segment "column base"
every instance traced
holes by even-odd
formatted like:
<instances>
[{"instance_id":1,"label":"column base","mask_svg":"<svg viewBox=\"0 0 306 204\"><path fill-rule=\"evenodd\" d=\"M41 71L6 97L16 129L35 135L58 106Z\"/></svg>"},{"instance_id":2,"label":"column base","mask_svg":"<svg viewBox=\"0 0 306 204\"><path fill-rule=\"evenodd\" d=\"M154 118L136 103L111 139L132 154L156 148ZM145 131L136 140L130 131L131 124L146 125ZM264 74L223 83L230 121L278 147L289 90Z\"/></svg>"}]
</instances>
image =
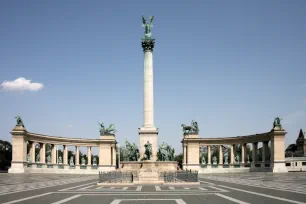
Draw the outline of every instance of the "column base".
<instances>
[{"instance_id":1,"label":"column base","mask_svg":"<svg viewBox=\"0 0 306 204\"><path fill-rule=\"evenodd\" d=\"M288 171L287 167L285 166L285 162L278 162L274 163L271 163L272 171L272 172L277 173L287 173Z\"/></svg>"},{"instance_id":2,"label":"column base","mask_svg":"<svg viewBox=\"0 0 306 204\"><path fill-rule=\"evenodd\" d=\"M26 172L25 168L26 169L27 162L13 162L11 163L11 167L8 171L8 173L16 173L16 174L20 173L24 173Z\"/></svg>"}]
</instances>

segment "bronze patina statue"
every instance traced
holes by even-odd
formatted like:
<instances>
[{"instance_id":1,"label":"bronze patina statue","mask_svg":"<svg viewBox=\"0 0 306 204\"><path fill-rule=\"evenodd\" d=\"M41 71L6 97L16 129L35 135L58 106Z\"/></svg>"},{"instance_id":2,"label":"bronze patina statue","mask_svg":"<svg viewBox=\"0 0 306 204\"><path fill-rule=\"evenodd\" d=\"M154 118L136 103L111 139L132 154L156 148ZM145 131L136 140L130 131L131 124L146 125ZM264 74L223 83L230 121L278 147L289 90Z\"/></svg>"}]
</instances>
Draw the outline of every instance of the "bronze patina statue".
<instances>
[{"instance_id":1,"label":"bronze patina statue","mask_svg":"<svg viewBox=\"0 0 306 204\"><path fill-rule=\"evenodd\" d=\"M144 35L145 33L144 40L149 40L153 39L151 37L152 35L151 30L153 26L153 22L154 16L150 16L149 19L150 17L150 22L148 23L146 23L146 18L145 20L144 16L142 16L142 25L145 29Z\"/></svg>"},{"instance_id":2,"label":"bronze patina statue","mask_svg":"<svg viewBox=\"0 0 306 204\"><path fill-rule=\"evenodd\" d=\"M191 125L192 126L188 126L184 124L181 125L181 126L183 130L183 133L186 134L197 134L199 133L199 129L198 124L196 121L192 120Z\"/></svg>"}]
</instances>

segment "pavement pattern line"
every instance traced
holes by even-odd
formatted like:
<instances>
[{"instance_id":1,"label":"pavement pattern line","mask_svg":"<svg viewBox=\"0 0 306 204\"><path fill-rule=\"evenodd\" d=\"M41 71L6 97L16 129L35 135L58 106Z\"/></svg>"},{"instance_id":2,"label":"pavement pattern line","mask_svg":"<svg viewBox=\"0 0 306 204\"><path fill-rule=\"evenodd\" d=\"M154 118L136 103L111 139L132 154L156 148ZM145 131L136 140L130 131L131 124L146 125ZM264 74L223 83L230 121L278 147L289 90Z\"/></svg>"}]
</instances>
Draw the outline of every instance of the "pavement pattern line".
<instances>
[{"instance_id":1,"label":"pavement pattern line","mask_svg":"<svg viewBox=\"0 0 306 204\"><path fill-rule=\"evenodd\" d=\"M27 197L20 199L7 202L1 204L11 204L23 201L28 200L35 198L44 196L52 194L51 192L47 193L46 193L33 196Z\"/></svg>"},{"instance_id":2,"label":"pavement pattern line","mask_svg":"<svg viewBox=\"0 0 306 204\"><path fill-rule=\"evenodd\" d=\"M306 194L306 191L302 190L297 190L299 189L291 190L295 188L296 187L285 186L287 187L278 187L281 185L276 185L276 184L268 186L262 186L262 184L258 184L250 182L239 182L238 180L234 181L222 180L214 180L217 181L228 183L231 183L240 185L244 185L254 187L269 189L285 191L290 192L298 193L302 194ZM208 177L207 179L209 179ZM202 182L201 180L200 182Z\"/></svg>"},{"instance_id":3,"label":"pavement pattern line","mask_svg":"<svg viewBox=\"0 0 306 204\"><path fill-rule=\"evenodd\" d=\"M51 203L54 204L62 204L66 202L77 198L81 196L82 195L76 195L69 197L59 201Z\"/></svg>"},{"instance_id":4,"label":"pavement pattern line","mask_svg":"<svg viewBox=\"0 0 306 204\"><path fill-rule=\"evenodd\" d=\"M80 187L90 185L94 183L97 183L95 182L97 181L85 184L80 185L67 188L59 190L60 191L64 191L69 190Z\"/></svg>"},{"instance_id":5,"label":"pavement pattern line","mask_svg":"<svg viewBox=\"0 0 306 204\"><path fill-rule=\"evenodd\" d=\"M284 198L282 198L278 197L265 194L249 191L236 188L220 185L218 185L224 188L228 188L229 189L243 192L252 194L265 197L274 199L284 201L293 203L298 204L306 204L306 203L297 201Z\"/></svg>"},{"instance_id":6,"label":"pavement pattern line","mask_svg":"<svg viewBox=\"0 0 306 204\"><path fill-rule=\"evenodd\" d=\"M217 193L215 194L215 195L223 198L234 202L240 204L251 204L246 202L230 197L219 193Z\"/></svg>"},{"instance_id":7,"label":"pavement pattern line","mask_svg":"<svg viewBox=\"0 0 306 204\"><path fill-rule=\"evenodd\" d=\"M155 186L155 190L157 191L161 191L161 190L160 186Z\"/></svg>"},{"instance_id":8,"label":"pavement pattern line","mask_svg":"<svg viewBox=\"0 0 306 204\"><path fill-rule=\"evenodd\" d=\"M187 204L181 199L117 199L113 200L110 204L119 204L123 201L174 201L178 204Z\"/></svg>"}]
</instances>

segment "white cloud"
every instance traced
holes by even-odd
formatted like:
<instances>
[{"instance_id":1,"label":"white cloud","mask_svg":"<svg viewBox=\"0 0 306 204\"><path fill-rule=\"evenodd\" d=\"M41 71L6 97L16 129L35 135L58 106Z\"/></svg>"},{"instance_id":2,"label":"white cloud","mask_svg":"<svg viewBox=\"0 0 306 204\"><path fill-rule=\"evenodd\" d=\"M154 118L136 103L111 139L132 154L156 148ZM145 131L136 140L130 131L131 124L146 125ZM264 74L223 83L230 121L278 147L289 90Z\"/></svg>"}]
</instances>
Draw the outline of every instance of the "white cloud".
<instances>
[{"instance_id":1,"label":"white cloud","mask_svg":"<svg viewBox=\"0 0 306 204\"><path fill-rule=\"evenodd\" d=\"M32 91L37 91L41 90L44 86L43 84L39 83L34 83L30 81L32 80L28 80L22 77L18 78L13 81L4 81L1 85L2 90L7 91L27 91L25 90Z\"/></svg>"}]
</instances>

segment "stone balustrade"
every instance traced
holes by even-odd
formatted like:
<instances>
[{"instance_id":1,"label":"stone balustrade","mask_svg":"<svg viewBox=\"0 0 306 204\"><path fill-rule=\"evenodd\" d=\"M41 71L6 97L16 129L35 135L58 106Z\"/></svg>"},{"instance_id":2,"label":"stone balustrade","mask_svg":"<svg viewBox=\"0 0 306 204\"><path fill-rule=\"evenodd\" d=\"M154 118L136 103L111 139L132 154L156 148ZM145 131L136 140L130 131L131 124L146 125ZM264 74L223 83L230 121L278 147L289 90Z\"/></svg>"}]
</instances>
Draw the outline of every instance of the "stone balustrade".
<instances>
[{"instance_id":1,"label":"stone balustrade","mask_svg":"<svg viewBox=\"0 0 306 204\"><path fill-rule=\"evenodd\" d=\"M117 152L115 135L101 135L99 139L90 139L76 138L58 137L39 134L29 132L21 125L17 125L12 131L12 147L13 147L11 168L9 169L9 173L78 173L87 174L96 173L99 171L109 171L116 170ZM80 159L80 147L87 147L87 160L84 164ZM92 149L94 146L98 149L99 160L95 163L93 162L94 158L92 158ZM68 147L72 145L75 149L74 158L68 158ZM51 148L51 153L46 156L46 147L47 143ZM58 146L62 146L62 159L58 154ZM37 154L37 146L39 151Z\"/></svg>"},{"instance_id":2,"label":"stone balustrade","mask_svg":"<svg viewBox=\"0 0 306 204\"><path fill-rule=\"evenodd\" d=\"M287 172L287 169L285 165L285 147L284 140L286 132L282 129L274 128L269 132L245 136L218 138L199 138L199 134L185 134L183 140L181 141L183 145L183 168L188 169L197 170L201 173L214 173L237 172L262 171L275 172ZM200 148L202 147L207 147L207 159L201 161L201 155ZM250 159L247 153L247 145L252 143L252 154ZM212 147L218 151L218 157L212 157ZM262 144L261 151L261 161L259 158L258 144ZM236 144L241 146L241 151L236 152L237 148L235 148ZM224 153L223 147L227 147L227 152ZM213 158L215 161L211 162Z\"/></svg>"}]
</instances>

